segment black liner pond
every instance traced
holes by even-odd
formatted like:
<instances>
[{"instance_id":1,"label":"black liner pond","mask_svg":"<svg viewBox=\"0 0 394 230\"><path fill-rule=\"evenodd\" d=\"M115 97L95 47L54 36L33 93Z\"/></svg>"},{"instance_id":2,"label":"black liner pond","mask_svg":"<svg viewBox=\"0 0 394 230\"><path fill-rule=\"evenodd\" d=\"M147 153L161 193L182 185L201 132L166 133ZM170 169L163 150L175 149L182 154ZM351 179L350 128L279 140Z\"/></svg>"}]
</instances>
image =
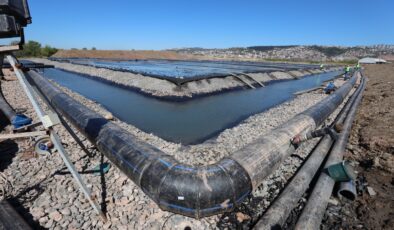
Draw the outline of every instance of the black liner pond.
<instances>
[{"instance_id":1,"label":"black liner pond","mask_svg":"<svg viewBox=\"0 0 394 230\"><path fill-rule=\"evenodd\" d=\"M99 103L121 120L134 126L148 133L151 133L166 140L187 145L200 143L217 135L225 129L233 127L251 115L262 112L272 107L292 98L294 92L311 88L321 85L322 82L333 78L341 73L340 71L319 74L307 77L297 80L284 81L272 84L265 87L252 90L244 90L232 91L212 96L200 97L192 100L180 102L159 100L130 90L96 80L74 73L67 72L57 69L46 69L43 73L44 76L90 99Z\"/></svg>"},{"instance_id":2,"label":"black liner pond","mask_svg":"<svg viewBox=\"0 0 394 230\"><path fill-rule=\"evenodd\" d=\"M133 73L167 80L179 85L188 82L197 80L229 76L230 74L245 73L263 73L277 71L284 71L310 69L315 69L319 66L311 64L298 64L280 63L258 62L223 61L191 61L169 60L120 60L100 59L78 58L51 58L51 60L99 68L104 68L113 70Z\"/></svg>"}]
</instances>

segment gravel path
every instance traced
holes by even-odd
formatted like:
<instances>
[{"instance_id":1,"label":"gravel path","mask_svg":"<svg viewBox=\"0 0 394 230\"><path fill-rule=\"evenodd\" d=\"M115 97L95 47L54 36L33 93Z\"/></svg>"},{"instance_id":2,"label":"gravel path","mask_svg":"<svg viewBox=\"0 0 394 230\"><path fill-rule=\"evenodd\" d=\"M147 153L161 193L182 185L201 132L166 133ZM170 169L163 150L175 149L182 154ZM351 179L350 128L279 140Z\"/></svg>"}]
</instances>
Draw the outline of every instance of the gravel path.
<instances>
[{"instance_id":1,"label":"gravel path","mask_svg":"<svg viewBox=\"0 0 394 230\"><path fill-rule=\"evenodd\" d=\"M88 141L77 132L93 156L88 157L62 127L56 128L72 160L93 192L105 209L109 221L105 223L95 214L87 201L83 196L57 153L50 156L33 157L30 153L33 145L33 140L17 141L18 148L12 156L7 165L2 165L0 172L4 175L8 182L0 180L0 187L7 187L6 194L21 211L25 210L25 217L38 226L53 229L183 229L187 226L197 229L214 229L227 227L232 228L243 226L248 226L255 221L268 206L283 187L285 183L294 173L308 153L316 145L317 140L303 144L296 153L287 159L245 202L241 207L234 212L197 220L162 211L137 186L115 167L111 167L108 173L102 177L88 172L101 162L109 162ZM258 138L302 111L315 104L327 96L315 90L314 92L303 94L290 101L264 112L250 117L236 127L224 131L217 137L198 145L186 146L165 141L151 134L145 133L130 125L115 119L116 123L143 140L157 147L166 153L172 155L181 162L197 165L213 163ZM17 81L2 81L1 88L6 98L14 108L27 109L26 113L36 119L26 97L23 93ZM103 115L110 113L101 106L67 89L63 88L70 96ZM336 85L341 85L344 81L336 80ZM0 142L0 148L7 143Z\"/></svg>"},{"instance_id":2,"label":"gravel path","mask_svg":"<svg viewBox=\"0 0 394 230\"><path fill-rule=\"evenodd\" d=\"M170 82L169 81L127 72L116 71L103 68L98 68L48 60L49 59L31 58L30 61L53 65L57 68L65 70L84 74L101 79L107 80L116 84L128 87L146 94L159 97L174 97L178 98L191 97L197 95L209 94L226 90L243 87L247 87L244 83L232 76L221 78L217 78L205 79L191 82L178 86ZM309 70L309 72L303 71L277 72L270 73L278 79L293 79L293 76L300 77L314 73L320 73L323 71L317 70ZM261 74L249 74L259 81L264 83L273 80L268 74L259 73ZM332 68L333 70L338 68Z\"/></svg>"}]
</instances>

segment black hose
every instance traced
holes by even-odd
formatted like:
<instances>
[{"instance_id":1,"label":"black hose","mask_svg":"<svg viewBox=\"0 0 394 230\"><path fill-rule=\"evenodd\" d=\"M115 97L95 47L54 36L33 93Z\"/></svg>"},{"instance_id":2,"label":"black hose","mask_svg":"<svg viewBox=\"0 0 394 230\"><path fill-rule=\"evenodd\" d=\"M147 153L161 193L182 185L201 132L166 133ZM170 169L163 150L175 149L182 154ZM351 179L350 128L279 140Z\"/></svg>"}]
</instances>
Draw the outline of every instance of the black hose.
<instances>
[{"instance_id":1,"label":"black hose","mask_svg":"<svg viewBox=\"0 0 394 230\"><path fill-rule=\"evenodd\" d=\"M15 128L19 128L32 123L32 119L22 114L18 113L17 114L14 110L8 103L4 97L4 96L1 90L0 91L0 110L14 127Z\"/></svg>"},{"instance_id":2,"label":"black hose","mask_svg":"<svg viewBox=\"0 0 394 230\"><path fill-rule=\"evenodd\" d=\"M1 112L5 115L10 122L15 118L16 114L15 112L7 102L4 97L0 89L0 108Z\"/></svg>"}]
</instances>

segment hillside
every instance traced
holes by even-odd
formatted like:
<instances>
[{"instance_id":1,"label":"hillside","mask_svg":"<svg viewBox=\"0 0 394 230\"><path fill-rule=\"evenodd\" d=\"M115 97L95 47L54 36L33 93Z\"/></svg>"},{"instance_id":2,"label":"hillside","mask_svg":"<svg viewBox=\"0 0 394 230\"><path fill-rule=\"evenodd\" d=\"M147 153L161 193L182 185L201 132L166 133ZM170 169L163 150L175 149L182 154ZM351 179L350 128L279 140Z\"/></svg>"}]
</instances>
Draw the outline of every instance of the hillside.
<instances>
[{"instance_id":1,"label":"hillside","mask_svg":"<svg viewBox=\"0 0 394 230\"><path fill-rule=\"evenodd\" d=\"M262 59L308 61L345 61L356 60L365 57L378 57L384 55L394 54L394 45L357 46L353 47L333 46L319 46L315 45L309 46L301 46L290 45L286 46L257 46L222 49L185 48L181 49L176 49L170 50L183 54L190 54L208 58L206 57L226 59Z\"/></svg>"},{"instance_id":2,"label":"hillside","mask_svg":"<svg viewBox=\"0 0 394 230\"><path fill-rule=\"evenodd\" d=\"M161 51L145 50L60 50L51 57L64 58L97 58L120 59L157 59L180 60L188 60L192 59L205 60L217 59L226 60L252 60L305 61L312 61L316 62L325 61L353 61L365 57L376 57L394 55L394 45L359 46L353 47L329 46L300 46L291 45L287 46L265 46L237 47L221 49L187 48L165 50Z\"/></svg>"}]
</instances>

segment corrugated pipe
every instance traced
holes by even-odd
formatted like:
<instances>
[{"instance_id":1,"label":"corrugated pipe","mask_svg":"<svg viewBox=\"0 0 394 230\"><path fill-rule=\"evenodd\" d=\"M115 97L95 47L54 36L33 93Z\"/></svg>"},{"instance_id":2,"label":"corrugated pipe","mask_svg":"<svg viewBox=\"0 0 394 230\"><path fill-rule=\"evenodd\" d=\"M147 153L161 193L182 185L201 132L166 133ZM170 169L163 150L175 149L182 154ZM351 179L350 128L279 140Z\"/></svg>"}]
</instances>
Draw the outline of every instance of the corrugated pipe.
<instances>
[{"instance_id":1,"label":"corrugated pipe","mask_svg":"<svg viewBox=\"0 0 394 230\"><path fill-rule=\"evenodd\" d=\"M317 182L299 219L296 225L295 229L304 230L315 229L319 229L319 227L328 203L328 201L332 193L335 182L328 174L322 172L319 177ZM349 113L344 122L343 130L339 136L338 140L335 142L325 165L325 169L331 165L341 162L343 157L343 154L346 148L347 142L355 116L357 108L361 100L364 88L366 84L365 83L361 85L362 90L359 94L352 107L350 108Z\"/></svg>"},{"instance_id":2,"label":"corrugated pipe","mask_svg":"<svg viewBox=\"0 0 394 230\"><path fill-rule=\"evenodd\" d=\"M333 135L328 132L318 144L310 155L307 160L274 202L269 208L263 216L257 223L254 228L257 229L281 229L291 211L297 206L298 202L309 187L310 183L327 155L334 141ZM347 102L333 123L330 128L343 121L346 117L355 100L362 89L361 84Z\"/></svg>"},{"instance_id":3,"label":"corrugated pipe","mask_svg":"<svg viewBox=\"0 0 394 230\"><path fill-rule=\"evenodd\" d=\"M304 130L313 129L320 124L338 107L354 85L356 80L354 76L339 89L316 105L291 119L287 123L272 131L269 135L261 137L246 147L212 165L196 167L180 163L172 157L153 146L146 143L84 106L67 95L34 71L30 71L29 75L33 82L47 98L49 102L83 133L91 142L96 144L97 148L118 167L164 210L165 210L196 218L208 216L229 211L239 204L249 195L253 188L259 185L264 177L268 176L276 165L280 163L283 159L294 151L294 147L290 144L290 138Z\"/></svg>"}]
</instances>

